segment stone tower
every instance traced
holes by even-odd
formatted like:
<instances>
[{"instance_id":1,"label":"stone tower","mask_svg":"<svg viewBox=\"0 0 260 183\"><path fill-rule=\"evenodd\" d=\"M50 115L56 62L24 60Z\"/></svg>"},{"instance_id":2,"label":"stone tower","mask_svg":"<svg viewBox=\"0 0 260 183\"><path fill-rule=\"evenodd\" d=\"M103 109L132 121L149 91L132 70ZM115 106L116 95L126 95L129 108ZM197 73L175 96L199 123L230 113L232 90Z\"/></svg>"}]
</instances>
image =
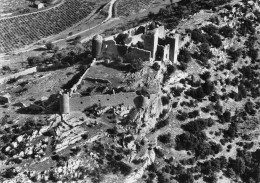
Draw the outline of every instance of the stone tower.
<instances>
[{"instance_id":1,"label":"stone tower","mask_svg":"<svg viewBox=\"0 0 260 183\"><path fill-rule=\"evenodd\" d=\"M63 114L69 114L70 112L70 103L69 94L61 94L60 99L60 113Z\"/></svg>"},{"instance_id":2,"label":"stone tower","mask_svg":"<svg viewBox=\"0 0 260 183\"><path fill-rule=\"evenodd\" d=\"M175 34L175 36L166 36L165 42L170 45L170 49L169 58L172 62L172 63L176 63L177 61L178 54L179 50L179 39L180 35L179 34Z\"/></svg>"},{"instance_id":3,"label":"stone tower","mask_svg":"<svg viewBox=\"0 0 260 183\"><path fill-rule=\"evenodd\" d=\"M144 49L147 50L151 51L151 56L153 60L155 59L156 55L157 48L158 44L158 40L159 32L158 28L157 28L152 31L148 31L144 36Z\"/></svg>"},{"instance_id":4,"label":"stone tower","mask_svg":"<svg viewBox=\"0 0 260 183\"><path fill-rule=\"evenodd\" d=\"M92 58L98 58L100 56L102 48L103 41L103 37L99 35L97 35L93 37L92 42Z\"/></svg>"}]
</instances>

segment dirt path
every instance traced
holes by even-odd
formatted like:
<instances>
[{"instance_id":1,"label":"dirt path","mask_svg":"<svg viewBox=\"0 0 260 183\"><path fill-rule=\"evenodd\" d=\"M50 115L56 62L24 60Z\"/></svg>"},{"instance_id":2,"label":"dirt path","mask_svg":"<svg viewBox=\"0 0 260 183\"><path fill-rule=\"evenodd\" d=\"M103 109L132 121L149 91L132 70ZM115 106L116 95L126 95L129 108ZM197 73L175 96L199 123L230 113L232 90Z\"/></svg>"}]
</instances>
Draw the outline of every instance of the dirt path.
<instances>
[{"instance_id":1,"label":"dirt path","mask_svg":"<svg viewBox=\"0 0 260 183\"><path fill-rule=\"evenodd\" d=\"M96 28L102 25L103 24L107 23L112 17L113 12L112 14L112 12L114 4L117 1L115 0L111 0L110 3L110 5L108 15L106 19L102 22L99 24L88 29L82 30L84 31L79 32L67 37L67 38L54 41L51 43L58 44L60 43L58 42L61 42L67 39L72 39L74 37L90 31L91 30ZM85 42L84 41L89 39L89 37L87 37L82 40L81 41L81 42Z\"/></svg>"}]
</instances>

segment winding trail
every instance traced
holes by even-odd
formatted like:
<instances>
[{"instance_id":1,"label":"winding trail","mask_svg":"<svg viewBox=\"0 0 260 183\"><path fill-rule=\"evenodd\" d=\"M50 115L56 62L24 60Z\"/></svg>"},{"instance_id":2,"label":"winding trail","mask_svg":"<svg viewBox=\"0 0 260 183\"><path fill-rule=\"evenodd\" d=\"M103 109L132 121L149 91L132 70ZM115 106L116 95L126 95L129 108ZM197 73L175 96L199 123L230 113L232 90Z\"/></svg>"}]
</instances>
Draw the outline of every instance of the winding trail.
<instances>
[{"instance_id":1,"label":"winding trail","mask_svg":"<svg viewBox=\"0 0 260 183\"><path fill-rule=\"evenodd\" d=\"M82 30L84 31L79 32L67 37L67 38L57 40L52 42L53 43L57 43L64 40L73 38L74 37L81 34L91 30L97 27L102 25L103 24L107 22L112 18L113 13L113 9L114 3L118 0L111 0L110 3L110 5L108 15L106 19L102 22L99 24L88 29ZM84 42L84 41L89 39L90 38L85 39L87 38L84 39L80 41L83 42Z\"/></svg>"}]
</instances>

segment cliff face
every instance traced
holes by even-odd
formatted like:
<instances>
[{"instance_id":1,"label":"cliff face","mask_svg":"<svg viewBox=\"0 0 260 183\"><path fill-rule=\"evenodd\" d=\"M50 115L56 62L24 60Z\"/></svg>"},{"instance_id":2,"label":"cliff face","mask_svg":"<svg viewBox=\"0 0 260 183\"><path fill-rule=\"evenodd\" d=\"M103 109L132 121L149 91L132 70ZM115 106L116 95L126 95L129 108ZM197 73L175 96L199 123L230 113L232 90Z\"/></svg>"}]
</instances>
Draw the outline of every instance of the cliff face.
<instances>
[{"instance_id":1,"label":"cliff face","mask_svg":"<svg viewBox=\"0 0 260 183\"><path fill-rule=\"evenodd\" d=\"M156 123L159 117L163 110L163 106L161 100L162 93L157 93L159 94L154 94L150 96L149 103L142 109L138 109L136 108L129 112L133 114L132 123L136 123L136 132L135 139L144 139L148 140L147 137L151 130L155 128ZM145 148L144 150L144 154L136 153L132 156L132 160L136 157L138 157L143 160L142 166L139 168L137 172L134 172L125 178L124 182L127 183L131 183L138 182L139 179L141 179L146 168L150 165L155 161L155 153L153 149ZM150 144L152 143L150 140ZM152 144L155 145L156 147L156 144Z\"/></svg>"},{"instance_id":2,"label":"cliff face","mask_svg":"<svg viewBox=\"0 0 260 183\"><path fill-rule=\"evenodd\" d=\"M159 93L157 94L152 94L146 106L142 108L136 109L138 108L134 108L129 114L130 114L132 119L131 119L133 123L136 123L136 131L139 135L144 136L152 129L155 127L156 121L161 113L163 109L162 103L161 100L161 94Z\"/></svg>"}]
</instances>

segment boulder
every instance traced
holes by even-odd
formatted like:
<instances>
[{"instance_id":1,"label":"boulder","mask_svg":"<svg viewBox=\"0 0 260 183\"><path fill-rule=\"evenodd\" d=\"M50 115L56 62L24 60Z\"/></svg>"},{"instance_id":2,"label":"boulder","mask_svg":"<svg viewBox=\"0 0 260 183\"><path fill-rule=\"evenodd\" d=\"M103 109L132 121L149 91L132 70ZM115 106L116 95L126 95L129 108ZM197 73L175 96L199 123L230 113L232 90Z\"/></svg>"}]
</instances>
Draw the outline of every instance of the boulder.
<instances>
[{"instance_id":1,"label":"boulder","mask_svg":"<svg viewBox=\"0 0 260 183\"><path fill-rule=\"evenodd\" d=\"M8 92L7 94L1 95L0 96L0 104L4 104L11 103L11 96Z\"/></svg>"},{"instance_id":2,"label":"boulder","mask_svg":"<svg viewBox=\"0 0 260 183\"><path fill-rule=\"evenodd\" d=\"M24 103L20 102L16 103L13 105L16 107L25 108L26 106Z\"/></svg>"}]
</instances>

